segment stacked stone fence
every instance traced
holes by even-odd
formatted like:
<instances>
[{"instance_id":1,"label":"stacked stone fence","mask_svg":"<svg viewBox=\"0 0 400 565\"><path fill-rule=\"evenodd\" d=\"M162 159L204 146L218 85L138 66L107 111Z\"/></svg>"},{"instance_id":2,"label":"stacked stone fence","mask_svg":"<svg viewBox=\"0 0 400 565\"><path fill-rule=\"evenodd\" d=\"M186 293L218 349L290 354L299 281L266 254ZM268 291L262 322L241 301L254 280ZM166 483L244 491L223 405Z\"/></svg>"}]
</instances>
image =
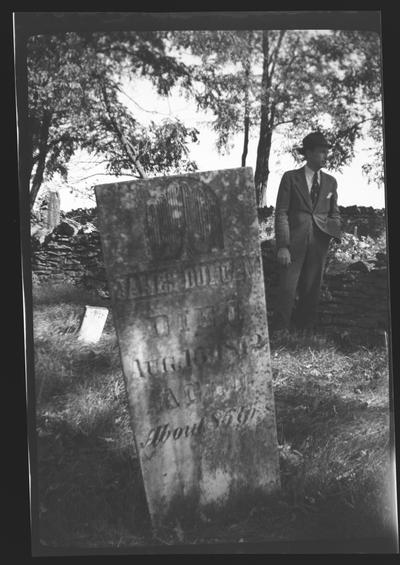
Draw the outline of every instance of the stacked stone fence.
<instances>
[{"instance_id":1,"label":"stacked stone fence","mask_svg":"<svg viewBox=\"0 0 400 565\"><path fill-rule=\"evenodd\" d=\"M327 268L324 277L318 315L318 326L319 330L328 334L336 334L342 339L367 343L384 343L384 333L389 330L389 306L388 273L386 255L378 252L376 259L368 262L356 261L346 266L339 272ZM268 318L272 319L278 287L278 268L274 240L267 240L262 243L262 251L267 304L268 308Z\"/></svg>"},{"instance_id":2,"label":"stacked stone fence","mask_svg":"<svg viewBox=\"0 0 400 565\"><path fill-rule=\"evenodd\" d=\"M78 209L63 216L61 223L39 243L36 239L32 238L32 252L31 256L32 278L34 283L50 282L55 283L71 283L75 285L107 292L106 276L101 247L100 235L96 227L95 209L86 210Z\"/></svg>"},{"instance_id":3,"label":"stacked stone fence","mask_svg":"<svg viewBox=\"0 0 400 565\"><path fill-rule=\"evenodd\" d=\"M329 333L350 334L363 340L382 335L389 327L388 279L386 255L379 252L375 260L367 262L357 261L346 265L338 272L328 266L324 279L319 312L319 327ZM60 225L45 237L42 243L33 238L32 243L32 276L34 283L70 283L86 289L95 290L103 297L108 295L106 277L99 234L96 228L96 211L80 209L63 215ZM272 207L259 210L259 218L265 237L261 243L266 294L269 318L273 314L278 282L278 269L273 231L273 221L274 211ZM341 209L343 232L374 237L380 236L385 233L385 211L371 208L350 207Z\"/></svg>"},{"instance_id":4,"label":"stacked stone fence","mask_svg":"<svg viewBox=\"0 0 400 565\"><path fill-rule=\"evenodd\" d=\"M386 226L386 217L384 209L376 209L372 207L354 206L345 207L339 206L341 218L341 226L343 232L354 234L358 236L369 236L374 238L378 237L385 232ZM260 223L265 226L266 233L269 235L273 233L274 213L274 206L264 207L259 209L258 215Z\"/></svg>"}]
</instances>

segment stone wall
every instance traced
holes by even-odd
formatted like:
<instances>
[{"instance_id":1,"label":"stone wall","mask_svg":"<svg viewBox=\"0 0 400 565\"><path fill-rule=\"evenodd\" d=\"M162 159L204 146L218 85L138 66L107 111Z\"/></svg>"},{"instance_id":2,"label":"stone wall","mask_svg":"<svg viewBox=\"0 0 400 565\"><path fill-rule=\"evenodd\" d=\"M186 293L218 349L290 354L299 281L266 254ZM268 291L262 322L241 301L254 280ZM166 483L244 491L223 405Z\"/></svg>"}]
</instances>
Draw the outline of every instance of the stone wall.
<instances>
[{"instance_id":1,"label":"stone wall","mask_svg":"<svg viewBox=\"0 0 400 565\"><path fill-rule=\"evenodd\" d=\"M347 331L363 340L370 336L382 335L383 331L388 329L388 310L387 266L385 255L369 263L357 261L346 266L339 272L328 269L325 276L320 306L320 327L324 330L345 335ZM95 209L89 210L79 209L64 215L61 224L40 243L36 239L32 239L32 266L33 280L37 282L51 281L55 283L68 282L90 289L96 289L102 297L108 294L99 234L96 228L96 220ZM274 240L270 237L273 226L273 208L261 210L259 217L268 239L262 242L262 250L266 293L269 318L273 314L277 285L277 266ZM364 235L379 236L385 231L385 218L384 211L365 208L342 208L343 230L352 233L357 225L358 236Z\"/></svg>"},{"instance_id":2,"label":"stone wall","mask_svg":"<svg viewBox=\"0 0 400 565\"><path fill-rule=\"evenodd\" d=\"M321 331L331 334L335 334L343 338L351 336L352 341L383 343L384 333L389 327L389 308L388 275L386 256L379 252L375 260L369 262L357 261L346 266L338 273L333 269L325 273L320 302L318 327ZM278 265L276 260L274 240L268 240L262 243L262 251L267 304L268 308L268 319L272 318L278 286Z\"/></svg>"},{"instance_id":3,"label":"stone wall","mask_svg":"<svg viewBox=\"0 0 400 565\"><path fill-rule=\"evenodd\" d=\"M349 333L354 334L364 340L367 334L370 338L381 335L389 328L388 275L386 262L377 260L372 270L362 268L362 264L355 263L345 272L341 274L327 274L321 298L319 324L322 329L329 331L333 328L342 335Z\"/></svg>"},{"instance_id":4,"label":"stone wall","mask_svg":"<svg viewBox=\"0 0 400 565\"><path fill-rule=\"evenodd\" d=\"M366 236L377 237L385 231L386 221L384 209L376 209L372 207L354 206L345 207L339 206L341 217L342 230L345 232L355 234L359 236ZM274 212L274 207L270 206L259 209L258 215L260 223L265 226L266 233L269 235L273 232Z\"/></svg>"},{"instance_id":5,"label":"stone wall","mask_svg":"<svg viewBox=\"0 0 400 565\"><path fill-rule=\"evenodd\" d=\"M386 224L385 209L375 209L371 207L356 207L358 206L343 207L339 206L342 223L342 231L355 234L359 236L366 236L377 237L385 232Z\"/></svg>"},{"instance_id":6,"label":"stone wall","mask_svg":"<svg viewBox=\"0 0 400 565\"><path fill-rule=\"evenodd\" d=\"M106 276L104 267L99 233L96 228L94 214L91 210L85 211L79 210L65 215L59 226L44 238L43 243L39 243L36 239L32 238L32 248L31 261L33 281L38 282L70 283L90 289L105 291L107 290Z\"/></svg>"}]
</instances>

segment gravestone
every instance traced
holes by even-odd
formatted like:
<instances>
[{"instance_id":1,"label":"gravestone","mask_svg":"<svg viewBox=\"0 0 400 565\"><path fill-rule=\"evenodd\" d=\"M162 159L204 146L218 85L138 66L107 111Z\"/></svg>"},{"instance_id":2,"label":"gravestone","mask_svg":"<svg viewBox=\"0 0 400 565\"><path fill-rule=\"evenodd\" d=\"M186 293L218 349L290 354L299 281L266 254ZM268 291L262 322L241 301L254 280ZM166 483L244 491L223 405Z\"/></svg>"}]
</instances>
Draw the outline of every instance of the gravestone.
<instances>
[{"instance_id":1,"label":"gravestone","mask_svg":"<svg viewBox=\"0 0 400 565\"><path fill-rule=\"evenodd\" d=\"M48 194L48 199L47 222L47 228L52 231L60 222L60 198L59 194L57 190L51 189Z\"/></svg>"},{"instance_id":2,"label":"gravestone","mask_svg":"<svg viewBox=\"0 0 400 565\"><path fill-rule=\"evenodd\" d=\"M181 527L189 517L205 516L243 504L252 504L279 488L277 441L265 299L252 168L241 168L102 185L95 188L98 208L98 221L135 438L151 518L154 528L179 521Z\"/></svg>"},{"instance_id":3,"label":"gravestone","mask_svg":"<svg viewBox=\"0 0 400 565\"><path fill-rule=\"evenodd\" d=\"M102 334L108 314L108 308L102 307L85 306L85 312L79 332L78 339L87 343L94 343L98 342Z\"/></svg>"}]
</instances>

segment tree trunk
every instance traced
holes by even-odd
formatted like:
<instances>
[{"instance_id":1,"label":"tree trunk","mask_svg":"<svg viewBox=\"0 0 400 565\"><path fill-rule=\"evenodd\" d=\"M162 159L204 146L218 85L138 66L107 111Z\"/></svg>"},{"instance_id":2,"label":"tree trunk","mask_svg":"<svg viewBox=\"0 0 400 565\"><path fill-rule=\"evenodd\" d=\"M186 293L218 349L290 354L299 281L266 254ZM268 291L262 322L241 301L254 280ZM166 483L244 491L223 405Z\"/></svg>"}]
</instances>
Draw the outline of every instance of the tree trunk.
<instances>
[{"instance_id":1,"label":"tree trunk","mask_svg":"<svg viewBox=\"0 0 400 565\"><path fill-rule=\"evenodd\" d=\"M130 160L138 172L141 178L148 178L140 162L137 157L136 153L131 143L126 137L119 126L112 112L107 93L105 86L101 83L101 87L103 98L107 112L113 128L116 134L119 139L121 144L125 150Z\"/></svg>"},{"instance_id":2,"label":"tree trunk","mask_svg":"<svg viewBox=\"0 0 400 565\"><path fill-rule=\"evenodd\" d=\"M33 150L34 150L33 145L33 141L35 125L35 121L30 117L28 117L28 123L26 139L27 145L29 148L29 158L26 163L27 177L30 180L32 176L32 172L34 167ZM30 181L28 185L30 185Z\"/></svg>"},{"instance_id":3,"label":"tree trunk","mask_svg":"<svg viewBox=\"0 0 400 565\"><path fill-rule=\"evenodd\" d=\"M260 137L258 149L261 155L260 160L257 154L257 161L256 174L258 166L260 170L257 178L256 187L257 206L262 207L265 197L269 174L269 161L272 138L272 131L266 128L262 135L260 132Z\"/></svg>"},{"instance_id":4,"label":"tree trunk","mask_svg":"<svg viewBox=\"0 0 400 565\"><path fill-rule=\"evenodd\" d=\"M249 93L249 87L250 73L251 69L250 67L251 63L250 59L251 55L251 51L246 58L245 67L245 90L244 113L244 137L242 158L241 163L242 167L246 167L246 160L248 152L249 135L250 121ZM249 49L251 50L251 43Z\"/></svg>"},{"instance_id":5,"label":"tree trunk","mask_svg":"<svg viewBox=\"0 0 400 565\"><path fill-rule=\"evenodd\" d=\"M261 205L263 195L266 189L269 173L269 169L268 165L272 138L272 130L270 126L270 78L268 70L269 62L269 42L268 31L263 31L263 68L261 88L260 134L257 150L257 157L255 173L255 179L256 198L257 206Z\"/></svg>"},{"instance_id":6,"label":"tree trunk","mask_svg":"<svg viewBox=\"0 0 400 565\"><path fill-rule=\"evenodd\" d=\"M244 167L246 166L246 160L248 152L249 133L250 119L248 115L246 115L244 119L244 140L242 157L241 166Z\"/></svg>"},{"instance_id":7,"label":"tree trunk","mask_svg":"<svg viewBox=\"0 0 400 565\"><path fill-rule=\"evenodd\" d=\"M38 149L39 155L34 176L32 181L30 193L30 208L32 210L43 181L48 147L49 130L51 122L52 113L47 111L44 115L40 128L38 142Z\"/></svg>"},{"instance_id":8,"label":"tree trunk","mask_svg":"<svg viewBox=\"0 0 400 565\"><path fill-rule=\"evenodd\" d=\"M136 168L141 178L147 178L147 176L141 164L137 158L133 147L131 143L126 139L124 135L120 132L122 142L132 162Z\"/></svg>"}]
</instances>

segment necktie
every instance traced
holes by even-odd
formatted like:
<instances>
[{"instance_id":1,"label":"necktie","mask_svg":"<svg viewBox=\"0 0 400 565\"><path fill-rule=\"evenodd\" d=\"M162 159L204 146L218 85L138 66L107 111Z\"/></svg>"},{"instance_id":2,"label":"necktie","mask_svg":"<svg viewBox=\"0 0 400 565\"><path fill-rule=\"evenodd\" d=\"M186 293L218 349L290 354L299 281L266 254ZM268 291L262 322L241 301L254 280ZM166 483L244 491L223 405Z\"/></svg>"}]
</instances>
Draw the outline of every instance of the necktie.
<instances>
[{"instance_id":1,"label":"necktie","mask_svg":"<svg viewBox=\"0 0 400 565\"><path fill-rule=\"evenodd\" d=\"M319 191L319 184L318 179L317 172L315 172L313 178L312 186L311 189L310 194L313 207L314 207L318 197Z\"/></svg>"}]
</instances>

